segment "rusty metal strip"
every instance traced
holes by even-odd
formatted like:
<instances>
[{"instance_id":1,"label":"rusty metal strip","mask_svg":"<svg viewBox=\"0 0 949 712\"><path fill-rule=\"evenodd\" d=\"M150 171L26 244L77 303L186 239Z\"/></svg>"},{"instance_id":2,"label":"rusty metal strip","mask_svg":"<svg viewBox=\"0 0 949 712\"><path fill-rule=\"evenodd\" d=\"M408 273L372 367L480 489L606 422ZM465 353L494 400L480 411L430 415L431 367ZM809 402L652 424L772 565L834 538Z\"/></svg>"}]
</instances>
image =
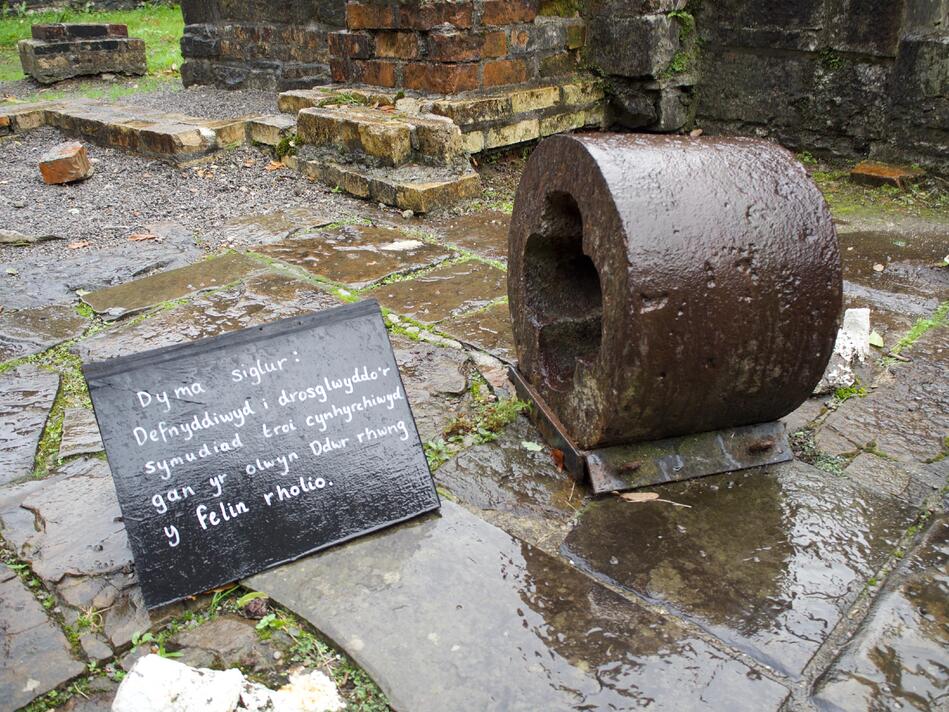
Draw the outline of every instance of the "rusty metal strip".
<instances>
[{"instance_id":1,"label":"rusty metal strip","mask_svg":"<svg viewBox=\"0 0 949 712\"><path fill-rule=\"evenodd\" d=\"M567 435L564 426L515 367L510 367L510 376L519 398L531 404L531 418L548 444L564 452L564 468L579 482L584 482L588 476L594 493L601 494L632 489L783 462L792 459L793 455L789 445L784 424L779 421L724 429L648 442L602 448L588 451L577 448Z\"/></svg>"}]
</instances>

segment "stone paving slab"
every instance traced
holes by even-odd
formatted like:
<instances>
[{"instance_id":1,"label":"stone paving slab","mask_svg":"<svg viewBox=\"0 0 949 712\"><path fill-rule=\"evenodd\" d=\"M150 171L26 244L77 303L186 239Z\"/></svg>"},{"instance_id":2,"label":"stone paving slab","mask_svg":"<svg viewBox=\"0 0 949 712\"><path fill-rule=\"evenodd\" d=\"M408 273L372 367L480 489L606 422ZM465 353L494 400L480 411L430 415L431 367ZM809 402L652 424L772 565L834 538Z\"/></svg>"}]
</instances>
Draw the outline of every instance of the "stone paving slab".
<instances>
[{"instance_id":1,"label":"stone paving slab","mask_svg":"<svg viewBox=\"0 0 949 712\"><path fill-rule=\"evenodd\" d=\"M842 267L848 280L880 292L915 295L943 300L949 297L949 275L944 268L938 266L946 255L946 233L924 232L909 236L901 232L872 231L850 232L840 231L839 238Z\"/></svg>"},{"instance_id":2,"label":"stone paving slab","mask_svg":"<svg viewBox=\"0 0 949 712\"><path fill-rule=\"evenodd\" d=\"M399 314L426 323L435 323L452 316L484 306L506 294L507 273L487 263L472 261L442 265L418 277L383 285L367 292L366 296L377 299L383 306Z\"/></svg>"},{"instance_id":3,"label":"stone paving slab","mask_svg":"<svg viewBox=\"0 0 949 712\"><path fill-rule=\"evenodd\" d=\"M41 352L64 341L77 338L82 334L89 324L88 320L80 316L71 305L53 305L32 309L25 309L0 313L0 362Z\"/></svg>"},{"instance_id":4,"label":"stone paving slab","mask_svg":"<svg viewBox=\"0 0 949 712\"><path fill-rule=\"evenodd\" d=\"M48 617L40 603L14 573L5 564L0 564L0 641L0 711L8 712L28 704L34 699L85 671L85 665L73 658L65 635Z\"/></svg>"},{"instance_id":5,"label":"stone paving slab","mask_svg":"<svg viewBox=\"0 0 949 712\"><path fill-rule=\"evenodd\" d=\"M949 356L949 328L943 327L928 332L905 353L913 362L895 365L877 380L875 389L865 397L849 399L827 417L816 433L816 441L820 449L831 454L840 454L875 444L876 449L895 459L905 462L924 462L938 456L945 448L945 439L949 433L949 380L945 377Z\"/></svg>"},{"instance_id":6,"label":"stone paving slab","mask_svg":"<svg viewBox=\"0 0 949 712\"><path fill-rule=\"evenodd\" d=\"M61 459L79 455L99 453L103 451L103 445L97 422L93 411L85 408L66 408L64 415L63 428L59 455Z\"/></svg>"},{"instance_id":7,"label":"stone paving slab","mask_svg":"<svg viewBox=\"0 0 949 712\"><path fill-rule=\"evenodd\" d=\"M585 487L577 486L568 474L555 466L549 448L543 444L542 436L526 417L520 417L493 442L468 448L441 466L434 474L436 482L474 513L516 537L555 555L568 532L570 524L587 499ZM543 446L540 450L528 449L537 445Z\"/></svg>"},{"instance_id":8,"label":"stone paving slab","mask_svg":"<svg viewBox=\"0 0 949 712\"><path fill-rule=\"evenodd\" d=\"M226 285L239 280L254 272L265 270L263 265L247 256L236 254L226 254L179 268L158 273L150 276L83 295L82 299L97 313L111 319L118 318L170 300L179 299L194 293Z\"/></svg>"},{"instance_id":9,"label":"stone paving slab","mask_svg":"<svg viewBox=\"0 0 949 712\"><path fill-rule=\"evenodd\" d=\"M77 350L84 363L137 353L151 349L195 340L339 305L339 300L316 286L275 272L267 272L249 277L243 284L211 293L198 295L193 301L157 315L136 324L122 324L115 328L101 332L78 343Z\"/></svg>"},{"instance_id":10,"label":"stone paving slab","mask_svg":"<svg viewBox=\"0 0 949 712\"><path fill-rule=\"evenodd\" d=\"M855 639L818 683L815 701L819 708L827 710L856 709L902 709L935 710L949 708L949 666L946 659L949 646L949 519L943 517L934 523L925 542L898 571L897 576L907 576L887 588L872 610L868 619Z\"/></svg>"},{"instance_id":11,"label":"stone paving slab","mask_svg":"<svg viewBox=\"0 0 949 712\"><path fill-rule=\"evenodd\" d=\"M447 319L439 324L439 329L457 340L485 351L511 364L516 360L516 353L510 311L507 302L493 304L485 309Z\"/></svg>"},{"instance_id":12,"label":"stone paving slab","mask_svg":"<svg viewBox=\"0 0 949 712\"><path fill-rule=\"evenodd\" d=\"M863 486L882 494L897 497L915 506L920 506L949 483L949 459L944 459L937 462L925 464L898 462L869 453L861 453L844 469L844 474L847 478L859 483Z\"/></svg>"},{"instance_id":13,"label":"stone paving slab","mask_svg":"<svg viewBox=\"0 0 949 712\"><path fill-rule=\"evenodd\" d=\"M25 309L72 302L76 299L76 290L91 291L112 285L123 283L156 270L188 265L203 254L190 235L175 231L168 234L164 239L130 243L100 249L88 248L76 251L75 256L66 259L41 253L37 254L28 253L18 259L0 264L0 304L6 309ZM7 270L14 270L16 275L10 275Z\"/></svg>"},{"instance_id":14,"label":"stone paving slab","mask_svg":"<svg viewBox=\"0 0 949 712\"><path fill-rule=\"evenodd\" d=\"M332 223L335 220L307 207L293 207L262 214L243 215L229 221L219 228L210 230L220 241L235 244L261 245L284 240L298 232L318 228Z\"/></svg>"},{"instance_id":15,"label":"stone paving slab","mask_svg":"<svg viewBox=\"0 0 949 712\"><path fill-rule=\"evenodd\" d=\"M896 500L885 498L797 461L775 466L667 485L658 490L662 498L688 507L662 502L629 503L616 497L591 503L564 544L564 554L593 575L683 613L731 645L792 676L798 675L873 575L887 559L903 532L915 521L916 510Z\"/></svg>"},{"instance_id":16,"label":"stone paving slab","mask_svg":"<svg viewBox=\"0 0 949 712\"><path fill-rule=\"evenodd\" d=\"M628 709L660 704L663 709L776 710L788 693L784 687L760 676L681 627L674 619L661 617L604 588L557 559L500 531L448 501L439 513L256 576L246 582L303 616L350 654L380 685L394 708L402 711Z\"/></svg>"},{"instance_id":17,"label":"stone paving slab","mask_svg":"<svg viewBox=\"0 0 949 712\"><path fill-rule=\"evenodd\" d=\"M488 211L461 216L455 216L432 223L431 227L444 243L462 248L489 259L506 261L508 253L508 236L510 225L510 215L495 211Z\"/></svg>"},{"instance_id":18,"label":"stone paving slab","mask_svg":"<svg viewBox=\"0 0 949 712\"><path fill-rule=\"evenodd\" d=\"M348 225L338 229L266 246L257 250L261 254L304 269L318 277L358 289L397 273L420 269L445 260L453 253L415 238L394 227L380 226Z\"/></svg>"},{"instance_id":19,"label":"stone paving slab","mask_svg":"<svg viewBox=\"0 0 949 712\"><path fill-rule=\"evenodd\" d=\"M59 375L41 370L29 363L0 375L0 484L29 476L32 471L37 447L59 387Z\"/></svg>"},{"instance_id":20,"label":"stone paving slab","mask_svg":"<svg viewBox=\"0 0 949 712\"><path fill-rule=\"evenodd\" d=\"M461 350L440 348L430 344L412 341L404 337L394 336L390 339L420 437L423 442L441 436L444 430L455 417L466 414L471 408L472 400L469 390L468 371L470 367L467 356Z\"/></svg>"}]
</instances>

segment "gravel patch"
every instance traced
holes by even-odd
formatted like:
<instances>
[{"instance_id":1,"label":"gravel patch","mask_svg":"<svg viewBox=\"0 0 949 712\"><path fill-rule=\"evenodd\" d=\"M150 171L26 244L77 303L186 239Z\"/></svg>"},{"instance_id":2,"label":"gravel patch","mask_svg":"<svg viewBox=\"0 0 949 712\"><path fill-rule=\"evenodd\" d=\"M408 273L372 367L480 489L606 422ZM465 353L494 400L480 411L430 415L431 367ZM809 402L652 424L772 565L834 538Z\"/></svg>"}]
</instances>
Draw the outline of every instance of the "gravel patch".
<instances>
[{"instance_id":1,"label":"gravel patch","mask_svg":"<svg viewBox=\"0 0 949 712\"><path fill-rule=\"evenodd\" d=\"M38 159L52 146L66 139L54 129L42 128L14 137L0 139L0 162L5 167L0 179L0 226L30 235L56 234L66 239L39 243L28 248L0 247L0 261L14 259L26 250L52 254L76 255L66 244L76 241L89 241L94 248L127 243L131 234L145 232L147 225L171 220L192 232L207 249L255 245L254 233L234 237L233 231L221 230L226 223L243 216L264 214L295 208L305 208L335 222L363 215L375 219L396 216L359 200L334 192L287 169L266 171L271 157L254 148L246 147L218 153L212 161L197 167L182 168L86 143L90 158L94 160L95 174L84 182L63 186L45 186L37 168Z\"/></svg>"},{"instance_id":2,"label":"gravel patch","mask_svg":"<svg viewBox=\"0 0 949 712\"><path fill-rule=\"evenodd\" d=\"M183 88L177 83L171 83L153 92L132 94L119 100L123 104L145 107L166 112L181 113L200 118L231 118L249 115L278 113L277 104L277 93L273 92L242 90L229 91L211 87L197 87Z\"/></svg>"}]
</instances>

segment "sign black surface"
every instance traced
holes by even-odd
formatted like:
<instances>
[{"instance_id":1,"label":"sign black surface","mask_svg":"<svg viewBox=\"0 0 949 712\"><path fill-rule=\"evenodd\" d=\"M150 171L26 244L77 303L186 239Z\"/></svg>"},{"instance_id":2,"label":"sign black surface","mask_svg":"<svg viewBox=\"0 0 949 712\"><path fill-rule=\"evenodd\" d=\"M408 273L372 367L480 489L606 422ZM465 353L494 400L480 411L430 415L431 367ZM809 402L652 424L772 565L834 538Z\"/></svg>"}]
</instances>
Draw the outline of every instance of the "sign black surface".
<instances>
[{"instance_id":1,"label":"sign black surface","mask_svg":"<svg viewBox=\"0 0 949 712\"><path fill-rule=\"evenodd\" d=\"M377 303L366 301L203 340L84 366L147 607L160 606L438 508L439 502Z\"/></svg>"}]
</instances>

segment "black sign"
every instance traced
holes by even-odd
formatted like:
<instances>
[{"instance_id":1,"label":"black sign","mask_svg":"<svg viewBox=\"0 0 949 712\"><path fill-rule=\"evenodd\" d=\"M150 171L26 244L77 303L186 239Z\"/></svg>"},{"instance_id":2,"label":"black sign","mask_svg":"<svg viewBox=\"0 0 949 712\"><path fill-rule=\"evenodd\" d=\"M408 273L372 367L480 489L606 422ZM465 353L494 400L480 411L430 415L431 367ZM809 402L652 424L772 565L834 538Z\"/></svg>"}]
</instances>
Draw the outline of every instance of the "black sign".
<instances>
[{"instance_id":1,"label":"black sign","mask_svg":"<svg viewBox=\"0 0 949 712\"><path fill-rule=\"evenodd\" d=\"M439 502L377 303L367 301L203 340L84 366L147 607L157 607L438 508Z\"/></svg>"}]
</instances>

